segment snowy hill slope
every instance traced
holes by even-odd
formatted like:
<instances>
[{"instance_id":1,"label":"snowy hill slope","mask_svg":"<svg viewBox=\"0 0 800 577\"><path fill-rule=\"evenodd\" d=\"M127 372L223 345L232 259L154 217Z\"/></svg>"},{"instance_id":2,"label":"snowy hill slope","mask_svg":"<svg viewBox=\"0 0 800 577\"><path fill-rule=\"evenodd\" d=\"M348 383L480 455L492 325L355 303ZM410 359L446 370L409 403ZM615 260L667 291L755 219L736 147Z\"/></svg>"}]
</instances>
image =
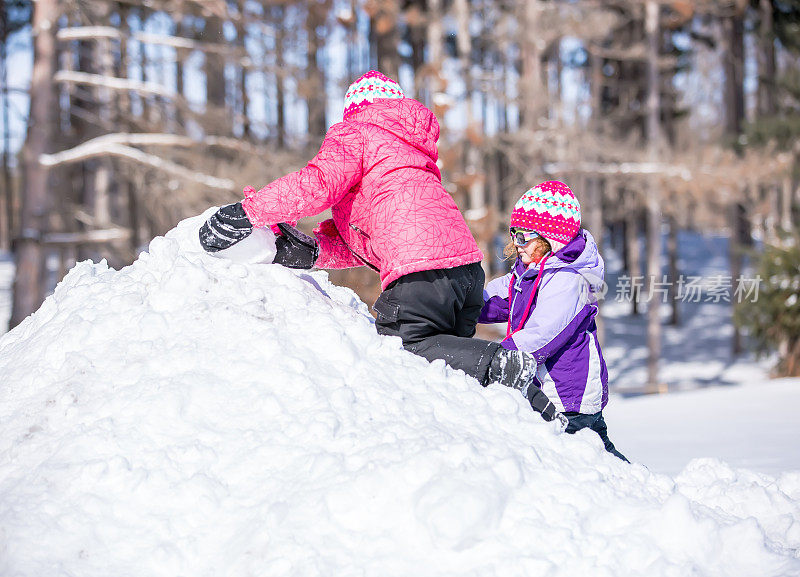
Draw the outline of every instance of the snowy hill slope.
<instances>
[{"instance_id":1,"label":"snowy hill slope","mask_svg":"<svg viewBox=\"0 0 800 577\"><path fill-rule=\"evenodd\" d=\"M325 272L296 273L275 265L244 265L203 255L196 239L201 216L182 223L130 266L117 272L100 263L76 265L38 312L0 340L0 575L56 575L463 576L800 575L800 473L770 478L713 461L696 461L675 480L606 455L594 434L560 435L530 411L519 394L501 387L480 388L474 380L439 363L431 364L402 350L399 340L378 337L365 305L349 290L329 284Z\"/></svg>"}]
</instances>

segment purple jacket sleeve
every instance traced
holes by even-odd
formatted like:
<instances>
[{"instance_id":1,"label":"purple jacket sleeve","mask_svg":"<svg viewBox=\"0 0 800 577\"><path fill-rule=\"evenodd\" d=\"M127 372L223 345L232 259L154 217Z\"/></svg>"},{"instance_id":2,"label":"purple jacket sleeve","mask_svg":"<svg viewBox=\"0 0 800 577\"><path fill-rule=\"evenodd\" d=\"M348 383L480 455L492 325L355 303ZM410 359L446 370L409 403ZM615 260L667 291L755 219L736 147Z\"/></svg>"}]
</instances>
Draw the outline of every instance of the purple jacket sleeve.
<instances>
[{"instance_id":1,"label":"purple jacket sleeve","mask_svg":"<svg viewBox=\"0 0 800 577\"><path fill-rule=\"evenodd\" d=\"M510 273L502 277L497 278L489 282L484 290L484 304L478 322L481 323L498 323L507 321L509 312L508 287L511 280L511 275Z\"/></svg>"},{"instance_id":2,"label":"purple jacket sleeve","mask_svg":"<svg viewBox=\"0 0 800 577\"><path fill-rule=\"evenodd\" d=\"M539 363L543 363L551 355L561 349L583 323L592 311L589 301L588 285L581 275L569 269L561 269L542 277L536 304L523 328L501 344L506 348L514 348L532 352Z\"/></svg>"}]
</instances>

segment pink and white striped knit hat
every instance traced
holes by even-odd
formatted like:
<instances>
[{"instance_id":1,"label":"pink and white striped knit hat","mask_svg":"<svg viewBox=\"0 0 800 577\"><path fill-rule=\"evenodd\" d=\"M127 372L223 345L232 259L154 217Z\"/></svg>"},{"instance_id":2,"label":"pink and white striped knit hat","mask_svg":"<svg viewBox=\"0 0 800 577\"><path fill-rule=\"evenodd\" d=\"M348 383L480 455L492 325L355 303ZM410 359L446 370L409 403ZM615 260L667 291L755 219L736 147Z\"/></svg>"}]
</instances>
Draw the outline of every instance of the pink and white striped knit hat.
<instances>
[{"instance_id":1,"label":"pink and white striped knit hat","mask_svg":"<svg viewBox=\"0 0 800 577\"><path fill-rule=\"evenodd\" d=\"M564 183L557 181L547 181L533 187L524 193L514 206L510 220L510 228L521 228L537 232L551 243L554 253L563 247L578 235L581 225L580 205L573 191Z\"/></svg>"},{"instance_id":2,"label":"pink and white striped knit hat","mask_svg":"<svg viewBox=\"0 0 800 577\"><path fill-rule=\"evenodd\" d=\"M398 83L379 72L374 70L368 72L360 77L350 85L345 95L344 108L344 112L343 116L345 119L350 115L361 110L377 99L400 99L405 97L403 92Z\"/></svg>"}]
</instances>

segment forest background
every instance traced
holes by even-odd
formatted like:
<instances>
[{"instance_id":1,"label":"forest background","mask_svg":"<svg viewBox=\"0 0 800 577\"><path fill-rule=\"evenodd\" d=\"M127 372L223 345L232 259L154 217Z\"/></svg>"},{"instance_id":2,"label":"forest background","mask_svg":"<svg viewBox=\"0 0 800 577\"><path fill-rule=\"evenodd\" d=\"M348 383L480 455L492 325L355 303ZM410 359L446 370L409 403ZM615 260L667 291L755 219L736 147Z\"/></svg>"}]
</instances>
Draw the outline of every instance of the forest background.
<instances>
[{"instance_id":1,"label":"forest background","mask_svg":"<svg viewBox=\"0 0 800 577\"><path fill-rule=\"evenodd\" d=\"M506 272L501 252L508 212L523 191L544 179L567 181L581 199L585 229L622 255L630 314L644 315L649 356L646 390L658 390L663 324L679 324L687 285L680 269L681 231L724 234L728 239L730 312L740 320L730 345L734 356L744 350L744 333L779 353L778 374L800 374L800 261L796 228L800 196L800 2L795 0L308 0L124 0L3 0L0 43L3 175L0 184L0 248L13 253L16 265L10 327L34 311L75 261L105 258L116 268L131 263L152 238L212 206L239 200L245 185L259 186L300 167L315 153L328 126L341 120L344 90L360 74L375 68L398 80L406 93L434 109L443 129L439 144L444 185L458 203L485 253L488 277ZM332 271L333 282L352 287L367 303L379 294L378 278L367 269Z\"/></svg>"}]
</instances>

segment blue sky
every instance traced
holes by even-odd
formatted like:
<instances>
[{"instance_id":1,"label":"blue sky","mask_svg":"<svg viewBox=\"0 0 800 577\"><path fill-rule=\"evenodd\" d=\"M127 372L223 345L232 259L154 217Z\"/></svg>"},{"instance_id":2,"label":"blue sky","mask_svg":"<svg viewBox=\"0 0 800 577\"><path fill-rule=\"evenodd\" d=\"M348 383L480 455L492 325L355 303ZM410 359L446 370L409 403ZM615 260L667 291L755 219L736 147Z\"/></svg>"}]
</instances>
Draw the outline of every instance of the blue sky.
<instances>
[{"instance_id":1,"label":"blue sky","mask_svg":"<svg viewBox=\"0 0 800 577\"><path fill-rule=\"evenodd\" d=\"M30 84L32 65L32 57L30 28L25 28L12 35L9 40L8 53L8 82L10 90L9 98L10 106L9 116L10 136L10 150L17 152L24 142L29 105L29 99L27 93ZM5 133L4 119L0 114L0 135ZM5 143L0 138L0 151ZM0 107L4 98L0 94Z\"/></svg>"}]
</instances>

